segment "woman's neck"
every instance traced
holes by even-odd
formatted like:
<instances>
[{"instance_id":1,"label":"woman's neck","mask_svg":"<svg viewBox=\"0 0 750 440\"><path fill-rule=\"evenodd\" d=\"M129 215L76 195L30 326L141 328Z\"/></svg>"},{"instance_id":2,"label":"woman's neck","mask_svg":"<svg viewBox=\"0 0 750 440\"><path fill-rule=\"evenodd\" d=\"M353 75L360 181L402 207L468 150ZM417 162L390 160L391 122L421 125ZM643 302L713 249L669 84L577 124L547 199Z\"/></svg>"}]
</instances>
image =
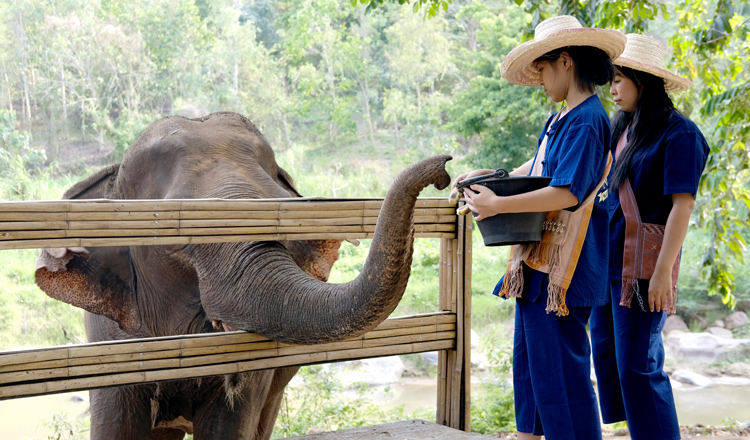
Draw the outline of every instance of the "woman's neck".
<instances>
[{"instance_id":1,"label":"woman's neck","mask_svg":"<svg viewBox=\"0 0 750 440\"><path fill-rule=\"evenodd\" d=\"M593 92L582 92L575 86L577 85L572 85L569 89L568 93L566 97L566 108L567 112L571 111L574 108L579 105L594 94Z\"/></svg>"}]
</instances>

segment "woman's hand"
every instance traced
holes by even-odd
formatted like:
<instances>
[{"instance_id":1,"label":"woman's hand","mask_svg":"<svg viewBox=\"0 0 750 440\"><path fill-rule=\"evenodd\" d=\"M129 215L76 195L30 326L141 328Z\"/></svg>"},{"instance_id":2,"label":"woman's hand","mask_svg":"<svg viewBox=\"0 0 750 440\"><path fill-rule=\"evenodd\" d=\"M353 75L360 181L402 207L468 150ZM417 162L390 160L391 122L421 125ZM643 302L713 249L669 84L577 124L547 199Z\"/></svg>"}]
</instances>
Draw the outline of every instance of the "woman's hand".
<instances>
[{"instance_id":1,"label":"woman's hand","mask_svg":"<svg viewBox=\"0 0 750 440\"><path fill-rule=\"evenodd\" d=\"M675 290L672 285L671 266L669 271L663 270L654 271L649 283L648 300L649 308L651 312L660 312L666 309L671 305L674 305L676 300Z\"/></svg>"},{"instance_id":2,"label":"woman's hand","mask_svg":"<svg viewBox=\"0 0 750 440\"><path fill-rule=\"evenodd\" d=\"M481 175L490 174L494 173L495 170L485 169L479 169L459 175L453 183L451 188L456 188L457 184L466 179L476 177Z\"/></svg>"},{"instance_id":3,"label":"woman's hand","mask_svg":"<svg viewBox=\"0 0 750 440\"><path fill-rule=\"evenodd\" d=\"M482 185L471 185L468 190L464 190L464 198L468 207L474 212L476 221L480 221L484 219L501 213L502 204L503 198L498 196L490 189Z\"/></svg>"},{"instance_id":4,"label":"woman's hand","mask_svg":"<svg viewBox=\"0 0 750 440\"><path fill-rule=\"evenodd\" d=\"M675 261L679 258L680 250L686 235L691 214L694 208L695 202L692 195L687 193L677 193L672 195L672 207L666 223L662 245L649 286L649 306L651 311L660 311L676 304L676 296L672 285L671 272Z\"/></svg>"}]
</instances>

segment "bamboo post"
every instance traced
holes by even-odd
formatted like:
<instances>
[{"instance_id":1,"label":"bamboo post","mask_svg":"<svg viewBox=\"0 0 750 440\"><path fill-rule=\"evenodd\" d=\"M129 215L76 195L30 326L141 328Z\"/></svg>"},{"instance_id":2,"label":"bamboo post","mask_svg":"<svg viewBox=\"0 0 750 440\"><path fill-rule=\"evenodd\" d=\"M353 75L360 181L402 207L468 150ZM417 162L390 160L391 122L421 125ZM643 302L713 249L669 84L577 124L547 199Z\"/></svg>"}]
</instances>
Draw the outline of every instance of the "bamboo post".
<instances>
[{"instance_id":1,"label":"bamboo post","mask_svg":"<svg viewBox=\"0 0 750 440\"><path fill-rule=\"evenodd\" d=\"M438 359L438 384L436 422L459 430L470 431L470 363L471 261L471 245L472 217L458 216L456 227L457 236L453 239L442 239L441 244L439 309L443 311L450 311L457 316L456 332L457 338L454 350L440 351Z\"/></svg>"},{"instance_id":2,"label":"bamboo post","mask_svg":"<svg viewBox=\"0 0 750 440\"><path fill-rule=\"evenodd\" d=\"M455 421L458 429L468 432L471 430L471 383L470 379L471 367L471 295L472 237L473 217L458 216L458 248L457 252L458 262L456 267L457 277L457 299L458 303L457 312L457 338L456 349L458 356L456 368L457 380L459 382L457 394L457 407L458 416Z\"/></svg>"},{"instance_id":3,"label":"bamboo post","mask_svg":"<svg viewBox=\"0 0 750 440\"><path fill-rule=\"evenodd\" d=\"M452 419L453 405L453 371L455 367L456 350L447 350L439 352L438 363L438 388L436 422L443 425L453 427ZM455 313L456 282L455 277L455 249L457 242L456 237L449 239L442 239L441 244L440 280L444 283L440 285L439 307L440 311L447 311Z\"/></svg>"},{"instance_id":4,"label":"bamboo post","mask_svg":"<svg viewBox=\"0 0 750 440\"><path fill-rule=\"evenodd\" d=\"M447 351L440 351L438 354L438 365L436 415L436 423L447 426L448 422L446 415L449 409L447 406L448 375L447 364ZM439 310L443 311L447 309L450 302L450 294L451 284L450 269L448 263L450 257L451 239L441 238L439 272Z\"/></svg>"}]
</instances>

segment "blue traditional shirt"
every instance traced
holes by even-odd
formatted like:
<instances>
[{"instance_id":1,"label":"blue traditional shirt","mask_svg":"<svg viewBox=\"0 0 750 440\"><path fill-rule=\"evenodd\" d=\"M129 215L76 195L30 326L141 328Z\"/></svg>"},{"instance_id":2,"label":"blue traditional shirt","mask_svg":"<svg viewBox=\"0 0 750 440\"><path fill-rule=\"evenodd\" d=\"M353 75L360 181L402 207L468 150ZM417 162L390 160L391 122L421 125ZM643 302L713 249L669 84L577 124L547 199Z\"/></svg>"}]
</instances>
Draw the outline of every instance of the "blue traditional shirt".
<instances>
[{"instance_id":1,"label":"blue traditional shirt","mask_svg":"<svg viewBox=\"0 0 750 440\"><path fill-rule=\"evenodd\" d=\"M548 137L542 175L553 178L549 186L566 187L578 199L579 205L594 190L603 175L610 146L610 125L609 118L597 95L593 95L555 122L555 115L549 118L539 139L540 145L546 133ZM592 213L577 265L566 296L566 304L570 307L578 307L602 305L609 302L608 280L606 276L608 256L608 227L609 223L607 193L603 188L595 199ZM524 289L523 297L534 302L548 285L548 274L526 268L528 289Z\"/></svg>"},{"instance_id":2,"label":"blue traditional shirt","mask_svg":"<svg viewBox=\"0 0 750 440\"><path fill-rule=\"evenodd\" d=\"M672 194L689 193L695 197L701 175L706 164L709 151L709 147L702 133L693 122L675 110L663 131L651 145L645 146L634 153L628 175L636 200L642 222L665 225L672 208ZM625 232L625 220L617 193L610 195L610 244L609 277L614 280L620 280L622 276ZM612 141L616 146L617 140Z\"/></svg>"}]
</instances>

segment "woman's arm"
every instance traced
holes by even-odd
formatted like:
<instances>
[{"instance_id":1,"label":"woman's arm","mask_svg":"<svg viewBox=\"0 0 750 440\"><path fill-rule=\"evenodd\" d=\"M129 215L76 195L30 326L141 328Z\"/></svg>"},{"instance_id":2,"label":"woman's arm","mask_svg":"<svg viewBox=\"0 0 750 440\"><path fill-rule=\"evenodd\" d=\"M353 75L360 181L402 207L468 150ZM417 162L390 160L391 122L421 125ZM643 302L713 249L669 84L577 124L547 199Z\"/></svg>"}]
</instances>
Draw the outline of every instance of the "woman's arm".
<instances>
[{"instance_id":1,"label":"woman's arm","mask_svg":"<svg viewBox=\"0 0 750 440\"><path fill-rule=\"evenodd\" d=\"M481 185L470 185L471 191L463 191L467 206L476 214L475 220L480 221L486 218L502 213L541 212L554 211L575 206L580 202L566 187L546 187L538 190L511 196L503 197L495 195L491 189Z\"/></svg>"},{"instance_id":2,"label":"woman's arm","mask_svg":"<svg viewBox=\"0 0 750 440\"><path fill-rule=\"evenodd\" d=\"M651 311L660 311L670 304L674 304L676 300L672 283L672 267L678 256L687 233L690 217L695 205L695 201L690 193L672 194L672 201L673 205L667 220L663 242L652 277L649 284L649 307Z\"/></svg>"},{"instance_id":3,"label":"woman's arm","mask_svg":"<svg viewBox=\"0 0 750 440\"><path fill-rule=\"evenodd\" d=\"M510 176L516 177L520 176L523 177L527 176L531 169L534 161L534 157L528 161L509 173Z\"/></svg>"}]
</instances>

